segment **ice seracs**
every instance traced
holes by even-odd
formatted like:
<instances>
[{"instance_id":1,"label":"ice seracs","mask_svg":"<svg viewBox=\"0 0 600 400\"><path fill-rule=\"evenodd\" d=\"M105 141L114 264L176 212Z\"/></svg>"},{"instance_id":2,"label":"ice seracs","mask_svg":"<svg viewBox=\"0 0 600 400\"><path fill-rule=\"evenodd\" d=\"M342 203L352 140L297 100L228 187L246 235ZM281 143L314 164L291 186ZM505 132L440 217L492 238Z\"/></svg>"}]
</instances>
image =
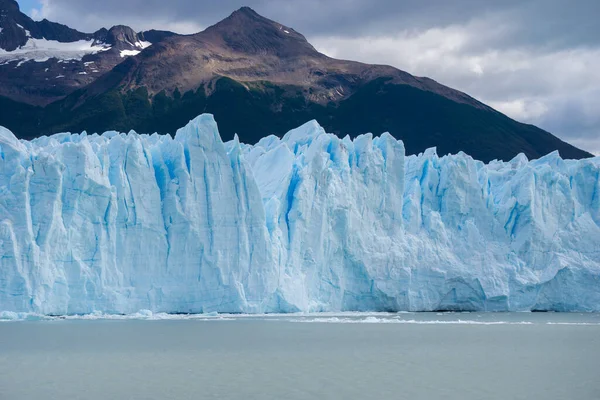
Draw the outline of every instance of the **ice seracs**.
<instances>
[{"instance_id":1,"label":"ice seracs","mask_svg":"<svg viewBox=\"0 0 600 400\"><path fill-rule=\"evenodd\" d=\"M439 157L433 148L418 156L405 156L404 145L388 134L341 138L327 133L313 120L280 138L270 135L254 145L221 141L213 116L202 115L171 136L108 132L101 134L59 134L30 141L18 141L10 131L0 127L0 310L46 314L160 312L268 312L370 310L512 310L600 311L600 158L575 161L561 159L556 152L533 162L521 155L508 162L481 163L464 154Z\"/></svg>"}]
</instances>

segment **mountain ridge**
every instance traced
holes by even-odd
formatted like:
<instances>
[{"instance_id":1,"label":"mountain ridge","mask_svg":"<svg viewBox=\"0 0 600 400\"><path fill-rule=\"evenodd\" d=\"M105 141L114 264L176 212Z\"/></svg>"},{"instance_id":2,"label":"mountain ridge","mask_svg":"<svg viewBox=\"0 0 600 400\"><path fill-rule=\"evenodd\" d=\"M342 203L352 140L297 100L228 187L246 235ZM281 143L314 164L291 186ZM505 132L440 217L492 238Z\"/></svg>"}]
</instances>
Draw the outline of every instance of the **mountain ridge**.
<instances>
[{"instance_id":1,"label":"mountain ridge","mask_svg":"<svg viewBox=\"0 0 600 400\"><path fill-rule=\"evenodd\" d=\"M202 112L214 113L225 140L237 133L245 143L255 143L268 134L280 134L311 119L317 119L329 132L354 136L369 131L376 133L387 131L405 142L408 153L417 153L434 146L443 154L463 151L480 160L509 159L522 152L529 158L538 158L557 149L564 158L585 158L591 155L536 127L515 121L464 93L440 84L429 78L414 76L391 66L367 64L331 58L319 52L298 31L260 15L248 7L242 7L223 20L196 34L162 36L142 51L124 49L134 53L61 97L40 107L31 107L1 92L0 104L12 113L0 116L0 122L26 138L62 131L98 131L112 130L171 133ZM122 38L121 43L133 43L135 31L116 26L112 36ZM110 52L123 55L123 51L112 44Z\"/></svg>"},{"instance_id":2,"label":"mountain ridge","mask_svg":"<svg viewBox=\"0 0 600 400\"><path fill-rule=\"evenodd\" d=\"M99 76L109 71L126 57L137 54L150 45L175 34L171 32L160 31L136 32L128 26L118 25L108 29L102 28L92 33L81 32L64 25L46 20L35 21L20 11L18 3L13 0L0 0L0 95L16 101L38 106L45 106L64 97L94 81Z\"/></svg>"}]
</instances>

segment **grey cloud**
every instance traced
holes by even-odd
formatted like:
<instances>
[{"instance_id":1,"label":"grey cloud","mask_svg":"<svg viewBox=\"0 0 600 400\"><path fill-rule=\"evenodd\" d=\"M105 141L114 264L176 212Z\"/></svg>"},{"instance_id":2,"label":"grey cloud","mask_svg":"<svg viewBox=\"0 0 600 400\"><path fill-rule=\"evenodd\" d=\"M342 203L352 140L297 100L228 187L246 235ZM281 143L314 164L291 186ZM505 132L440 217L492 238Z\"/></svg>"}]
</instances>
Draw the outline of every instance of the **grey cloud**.
<instances>
[{"instance_id":1,"label":"grey cloud","mask_svg":"<svg viewBox=\"0 0 600 400\"><path fill-rule=\"evenodd\" d=\"M579 138L600 139L600 115L597 110L600 110L600 89L596 89L578 96L568 96L560 97L549 102L549 109L546 117L541 122L548 126L548 128L557 131L580 133Z\"/></svg>"},{"instance_id":2,"label":"grey cloud","mask_svg":"<svg viewBox=\"0 0 600 400\"><path fill-rule=\"evenodd\" d=\"M455 25L465 25L476 19L485 19L489 25L480 27L486 41L473 40L466 52L478 52L490 47L503 49L517 46L541 49L561 49L577 46L597 46L600 35L600 0L512 0L496 1L474 0L327 0L304 0L300 1L278 0L223 0L217 1L177 0L167 1L157 0L41 0L45 4L40 15L69 25L84 31L90 31L117 24L127 24L139 29L151 28L153 22L158 22L165 27L187 27L186 31L204 28L222 19L241 6L246 5L252 7L265 16L292 27L309 37L325 35L331 36L358 37L373 35L388 35L401 31L418 31ZM498 29L504 27L503 35L492 37L485 35L485 31Z\"/></svg>"},{"instance_id":3,"label":"grey cloud","mask_svg":"<svg viewBox=\"0 0 600 400\"><path fill-rule=\"evenodd\" d=\"M225 17L234 10L244 5L252 7L259 13L293 27L306 35L330 35L359 36L388 33L401 30L424 29L466 23L471 19L485 15L501 15L503 20L517 27L507 40L549 46L565 46L587 44L595 45L600 34L600 26L597 22L600 11L600 2L593 0L566 1L562 0L513 0L495 1L473 0L327 0L306 0L300 1L278 0L223 0L217 1L175 0L167 2L163 0L105 0L100 2L93 0L46 0L52 16L84 30L95 30L101 26L85 26L86 20L105 21L107 25L147 19L165 19L196 24L200 26L208 26Z\"/></svg>"}]
</instances>

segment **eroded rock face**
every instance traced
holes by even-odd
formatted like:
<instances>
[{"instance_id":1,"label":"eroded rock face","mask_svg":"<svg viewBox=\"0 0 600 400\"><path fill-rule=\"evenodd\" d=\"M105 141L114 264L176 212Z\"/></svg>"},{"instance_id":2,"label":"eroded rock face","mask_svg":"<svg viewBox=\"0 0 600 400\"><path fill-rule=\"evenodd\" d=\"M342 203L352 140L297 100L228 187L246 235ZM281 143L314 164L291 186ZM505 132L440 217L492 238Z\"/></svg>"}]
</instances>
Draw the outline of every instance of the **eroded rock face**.
<instances>
[{"instance_id":1,"label":"eroded rock face","mask_svg":"<svg viewBox=\"0 0 600 400\"><path fill-rule=\"evenodd\" d=\"M555 153L531 162L521 155L511 161L485 164L463 154L438 157L433 148L418 156L405 156L404 145L390 136L362 135L353 140L328 134L313 121L278 138L270 135L252 147L235 140L223 144L212 116L203 114L178 131L174 139L169 136L105 133L101 136L61 134L20 142L8 130L0 129L0 310L62 314L94 312L129 313L143 309L166 312L273 312L362 310L523 310L600 311L600 158L564 161Z\"/></svg>"}]
</instances>

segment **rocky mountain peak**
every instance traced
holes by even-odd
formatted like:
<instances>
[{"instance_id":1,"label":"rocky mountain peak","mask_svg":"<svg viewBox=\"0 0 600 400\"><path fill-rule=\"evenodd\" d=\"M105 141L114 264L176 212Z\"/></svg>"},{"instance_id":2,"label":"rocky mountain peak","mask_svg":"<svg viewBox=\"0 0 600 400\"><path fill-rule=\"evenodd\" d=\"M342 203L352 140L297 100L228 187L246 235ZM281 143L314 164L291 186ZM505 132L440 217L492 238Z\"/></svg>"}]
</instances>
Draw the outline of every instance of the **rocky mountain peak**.
<instances>
[{"instance_id":1,"label":"rocky mountain peak","mask_svg":"<svg viewBox=\"0 0 600 400\"><path fill-rule=\"evenodd\" d=\"M19 12L20 10L19 6L17 2L13 0L0 0L0 18L4 11L5 12Z\"/></svg>"},{"instance_id":2,"label":"rocky mountain peak","mask_svg":"<svg viewBox=\"0 0 600 400\"><path fill-rule=\"evenodd\" d=\"M53 40L60 42L70 42L89 39L90 35L80 32L65 25L48 21L46 18L41 21L34 21L28 16L21 12L18 3L12 0L0 0L0 49L8 51L12 51L26 44L29 38Z\"/></svg>"},{"instance_id":3,"label":"rocky mountain peak","mask_svg":"<svg viewBox=\"0 0 600 400\"><path fill-rule=\"evenodd\" d=\"M17 3L11 0L0 0L0 49L11 51L23 45L27 42L28 36L27 31L30 31L33 21L19 11L19 7Z\"/></svg>"},{"instance_id":4,"label":"rocky mountain peak","mask_svg":"<svg viewBox=\"0 0 600 400\"><path fill-rule=\"evenodd\" d=\"M34 21L20 11L14 0L0 0L0 44L5 62L0 62L0 123L24 137L67 131L137 130L141 132L169 133L202 112L213 113L228 141L236 132L245 143L255 143L265 134L283 132L307 120L316 119L322 122L328 132L353 136L366 132L389 132L404 141L407 152L416 154L436 145L441 154L465 151L479 160L510 159L520 152L534 159L557 149L564 158L579 158L592 156L535 127L516 122L465 94L426 78L415 77L390 66L373 65L327 57L311 46L304 36L290 27L264 17L248 7L243 7L204 31L193 35L175 35L170 32L152 30L137 33L127 26L119 25L90 34L82 33L63 25L46 21ZM62 50L59 43L34 42L42 38L49 41L70 42L85 39L91 45L87 51ZM33 55L9 53L29 40Z\"/></svg>"},{"instance_id":5,"label":"rocky mountain peak","mask_svg":"<svg viewBox=\"0 0 600 400\"><path fill-rule=\"evenodd\" d=\"M108 32L107 28L102 28L93 33L94 45L106 43Z\"/></svg>"},{"instance_id":6,"label":"rocky mountain peak","mask_svg":"<svg viewBox=\"0 0 600 400\"><path fill-rule=\"evenodd\" d=\"M270 23L275 22L264 17L248 6L244 6L232 12L229 17L228 17L220 22L223 22L228 20L237 22L244 21L247 23Z\"/></svg>"},{"instance_id":7,"label":"rocky mountain peak","mask_svg":"<svg viewBox=\"0 0 600 400\"><path fill-rule=\"evenodd\" d=\"M135 46L135 43L139 41L137 34L133 29L128 26L121 25L117 25L112 27L108 30L106 42L111 45L118 46L123 44Z\"/></svg>"},{"instance_id":8,"label":"rocky mountain peak","mask_svg":"<svg viewBox=\"0 0 600 400\"><path fill-rule=\"evenodd\" d=\"M271 20L260 15L249 7L242 7L234 12L228 17L197 35L221 41L228 47L233 50L249 54L269 54L284 58L310 55L314 56L320 54L308 42L304 36L293 29Z\"/></svg>"}]
</instances>

